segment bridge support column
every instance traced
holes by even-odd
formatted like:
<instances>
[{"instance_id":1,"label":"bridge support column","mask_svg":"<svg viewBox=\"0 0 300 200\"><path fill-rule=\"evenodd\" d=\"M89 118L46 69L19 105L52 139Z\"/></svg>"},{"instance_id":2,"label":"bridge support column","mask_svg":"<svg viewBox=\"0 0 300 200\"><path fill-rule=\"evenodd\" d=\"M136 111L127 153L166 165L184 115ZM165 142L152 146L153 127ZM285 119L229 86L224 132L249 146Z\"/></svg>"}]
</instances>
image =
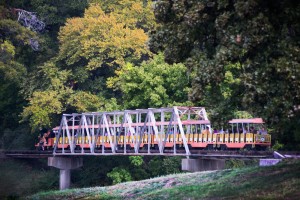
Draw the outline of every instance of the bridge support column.
<instances>
[{"instance_id":1,"label":"bridge support column","mask_svg":"<svg viewBox=\"0 0 300 200\"><path fill-rule=\"evenodd\" d=\"M60 190L68 189L70 187L71 179L71 169L75 169L81 167L83 164L83 160L82 158L74 157L76 158L64 157L49 157L48 160L48 166L51 166L60 169Z\"/></svg>"},{"instance_id":2,"label":"bridge support column","mask_svg":"<svg viewBox=\"0 0 300 200\"><path fill-rule=\"evenodd\" d=\"M199 171L218 170L224 169L225 167L225 160L223 159L206 159L208 158L202 159L202 158L200 159L182 159L182 170L185 171L189 171L194 172Z\"/></svg>"}]
</instances>

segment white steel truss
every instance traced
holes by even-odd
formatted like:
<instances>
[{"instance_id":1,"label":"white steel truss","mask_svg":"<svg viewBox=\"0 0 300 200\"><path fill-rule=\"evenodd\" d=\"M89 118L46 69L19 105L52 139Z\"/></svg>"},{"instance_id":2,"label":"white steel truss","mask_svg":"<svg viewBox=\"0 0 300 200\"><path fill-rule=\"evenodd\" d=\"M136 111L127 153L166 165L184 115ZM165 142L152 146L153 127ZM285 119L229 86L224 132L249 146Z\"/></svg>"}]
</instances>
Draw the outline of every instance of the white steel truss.
<instances>
[{"instance_id":1,"label":"white steel truss","mask_svg":"<svg viewBox=\"0 0 300 200\"><path fill-rule=\"evenodd\" d=\"M55 145L53 153L56 155L99 155L123 154L138 155L150 155L155 154L162 155L166 153L167 146L172 146L171 153L178 155L178 142L182 145L184 151L183 155L189 156L190 152L186 135L191 133L191 125L201 123L198 121L205 121L209 124L205 108L201 107L193 107L175 106L168 108L154 108L131 110L106 112L102 112L63 114L60 126L53 129L57 131ZM170 148L167 153L170 154Z\"/></svg>"}]
</instances>

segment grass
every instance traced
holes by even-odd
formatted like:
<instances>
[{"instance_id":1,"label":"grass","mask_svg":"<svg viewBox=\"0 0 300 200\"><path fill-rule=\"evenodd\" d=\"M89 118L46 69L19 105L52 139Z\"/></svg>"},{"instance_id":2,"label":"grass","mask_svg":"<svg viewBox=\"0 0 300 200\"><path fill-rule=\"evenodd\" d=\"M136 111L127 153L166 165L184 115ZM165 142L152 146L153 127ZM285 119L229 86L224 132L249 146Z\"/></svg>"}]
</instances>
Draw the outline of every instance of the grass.
<instances>
[{"instance_id":1,"label":"grass","mask_svg":"<svg viewBox=\"0 0 300 200\"><path fill-rule=\"evenodd\" d=\"M107 187L100 187L77 189L73 189L62 191L53 191L38 193L27 198L30 199L83 199L147 199L151 200L162 199L171 199L178 200L187 199L191 200L198 199L300 199L300 161L293 160L291 161L285 161L275 166L265 167L251 167L236 169L230 169L218 171L214 171L176 174L141 181L129 182Z\"/></svg>"}]
</instances>

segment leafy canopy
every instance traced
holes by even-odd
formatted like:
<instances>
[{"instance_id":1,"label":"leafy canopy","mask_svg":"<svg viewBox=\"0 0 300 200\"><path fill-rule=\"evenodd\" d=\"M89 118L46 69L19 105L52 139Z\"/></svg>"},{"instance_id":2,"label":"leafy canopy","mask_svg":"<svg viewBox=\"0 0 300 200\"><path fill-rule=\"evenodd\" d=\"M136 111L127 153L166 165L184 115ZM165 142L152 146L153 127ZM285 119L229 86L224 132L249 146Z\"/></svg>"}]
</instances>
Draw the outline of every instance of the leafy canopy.
<instances>
[{"instance_id":1,"label":"leafy canopy","mask_svg":"<svg viewBox=\"0 0 300 200\"><path fill-rule=\"evenodd\" d=\"M185 102L188 98L189 84L187 73L187 68L182 64L176 64L170 65L165 63L163 55L160 53L148 61L143 63L139 66L135 66L131 63L127 63L124 67L116 71L116 76L108 79L107 86L121 91L123 95L124 108L137 108L160 107L168 106L168 105Z\"/></svg>"},{"instance_id":2,"label":"leafy canopy","mask_svg":"<svg viewBox=\"0 0 300 200\"><path fill-rule=\"evenodd\" d=\"M118 18L119 14L115 14L114 12L108 13L104 12L99 5L92 5L86 10L83 18L76 18L68 19L65 26L61 28L59 35L60 45L59 59L64 60L67 65L77 65L82 62L87 63L83 66L88 70L94 70L105 64L111 66L115 65L119 66L124 64L127 61L132 61L140 59L143 54L149 53L146 48L145 43L148 38L143 29L132 26L130 21L122 21L122 18Z\"/></svg>"},{"instance_id":3,"label":"leafy canopy","mask_svg":"<svg viewBox=\"0 0 300 200\"><path fill-rule=\"evenodd\" d=\"M300 4L296 1L291 0L279 1L248 0L244 1L181 0L177 1L162 0L157 2L155 6L155 15L160 25L151 37L150 42L150 48L155 52L163 50L166 60L171 63L176 62L184 62L189 69L197 73L193 80L191 97L193 101L209 108L212 115L212 121L219 119L230 119L236 111L247 111L254 116L264 117L270 125L276 127L275 133L285 133L297 137L300 133L297 129L290 129L291 125L299 126L300 85L299 42L300 29L299 18ZM291 131L295 134L287 133Z\"/></svg>"}]
</instances>

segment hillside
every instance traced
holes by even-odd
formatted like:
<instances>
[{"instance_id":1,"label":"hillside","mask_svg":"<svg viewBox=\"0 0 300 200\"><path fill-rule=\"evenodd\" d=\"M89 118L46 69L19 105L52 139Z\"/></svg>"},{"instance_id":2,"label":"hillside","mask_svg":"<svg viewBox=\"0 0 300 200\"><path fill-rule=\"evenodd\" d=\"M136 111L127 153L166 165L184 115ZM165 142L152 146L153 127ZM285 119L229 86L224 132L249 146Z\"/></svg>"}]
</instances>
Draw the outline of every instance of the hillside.
<instances>
[{"instance_id":1,"label":"hillside","mask_svg":"<svg viewBox=\"0 0 300 200\"><path fill-rule=\"evenodd\" d=\"M78 189L73 189L62 191L58 191L42 192L29 197L26 199L300 199L300 160L287 160L275 166L265 167L252 167L236 169L229 169L227 170L177 174L140 181L124 183L108 187L98 187Z\"/></svg>"}]
</instances>

